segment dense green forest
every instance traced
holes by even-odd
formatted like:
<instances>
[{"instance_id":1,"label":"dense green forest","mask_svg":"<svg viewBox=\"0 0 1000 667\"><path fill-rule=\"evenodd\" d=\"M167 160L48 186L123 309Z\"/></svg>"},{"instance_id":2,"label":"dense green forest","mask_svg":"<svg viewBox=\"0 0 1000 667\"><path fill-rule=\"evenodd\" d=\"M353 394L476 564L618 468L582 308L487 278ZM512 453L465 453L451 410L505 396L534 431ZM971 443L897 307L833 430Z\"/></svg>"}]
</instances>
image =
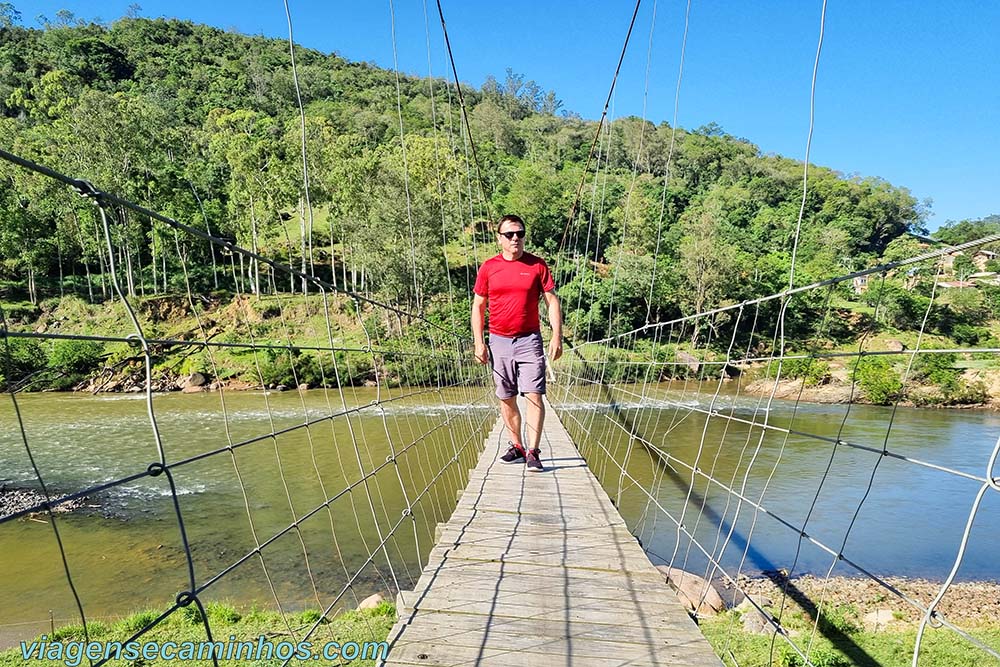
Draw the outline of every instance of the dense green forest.
<instances>
[{"instance_id":1,"label":"dense green forest","mask_svg":"<svg viewBox=\"0 0 1000 667\"><path fill-rule=\"evenodd\" d=\"M427 315L448 307L463 311L475 265L494 250L489 221L501 212L516 212L528 221L529 244L556 265L568 304L566 335L570 340L622 332L642 324L778 291L786 286L802 193L802 163L769 153L713 124L691 130L631 118L615 118L598 140L595 158L585 167L598 123L563 110L557 95L514 72L463 90L473 142L468 142L455 86L447 80L398 75L389 70L296 46L295 54L304 118L309 186L304 186L300 114L288 43L171 19L123 18L109 24L84 21L65 11L39 29L23 28L14 5L0 2L0 144L5 149L320 278L345 289ZM110 299L107 255L93 204L46 178L4 163L0 165L0 283L9 320L27 324L44 300L71 294L91 304ZM811 167L797 262L797 285L919 253L921 245L905 231L924 233L925 208L907 190L875 177L846 176L819 166ZM269 280L254 262L239 263L205 243L177 240L171 227L122 209L113 224L113 250L127 290L140 299L185 292L188 279L195 292L206 294L301 292L306 286L287 277ZM978 328L971 337L986 340L991 299L982 298L972 311L940 319L942 336L960 325ZM1000 227L997 216L947 225L938 236L952 244ZM927 298L903 289L902 276L884 288L885 303ZM891 311L905 313L885 326L910 327L915 303ZM566 220L580 191L575 220Z\"/></svg>"}]
</instances>

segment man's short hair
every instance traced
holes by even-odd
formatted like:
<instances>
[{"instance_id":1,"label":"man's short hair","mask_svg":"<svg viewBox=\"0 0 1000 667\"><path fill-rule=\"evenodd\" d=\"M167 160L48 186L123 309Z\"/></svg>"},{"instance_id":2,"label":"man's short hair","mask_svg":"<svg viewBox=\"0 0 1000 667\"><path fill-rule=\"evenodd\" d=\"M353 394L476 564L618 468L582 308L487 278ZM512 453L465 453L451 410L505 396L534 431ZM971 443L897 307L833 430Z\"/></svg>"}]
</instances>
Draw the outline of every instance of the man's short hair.
<instances>
[{"instance_id":1,"label":"man's short hair","mask_svg":"<svg viewBox=\"0 0 1000 667\"><path fill-rule=\"evenodd\" d=\"M497 233L499 234L505 222L511 222L520 224L522 229L526 229L526 226L522 218L517 215L511 214L507 214L502 217L499 222L497 226Z\"/></svg>"}]
</instances>

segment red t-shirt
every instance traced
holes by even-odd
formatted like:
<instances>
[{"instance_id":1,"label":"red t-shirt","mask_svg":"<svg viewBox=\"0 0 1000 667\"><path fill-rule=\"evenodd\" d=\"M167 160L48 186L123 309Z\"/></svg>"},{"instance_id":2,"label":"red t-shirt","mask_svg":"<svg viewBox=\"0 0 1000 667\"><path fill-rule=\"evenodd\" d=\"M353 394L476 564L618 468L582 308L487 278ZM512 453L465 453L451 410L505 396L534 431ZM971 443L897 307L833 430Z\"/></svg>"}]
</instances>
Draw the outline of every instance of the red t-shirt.
<instances>
[{"instance_id":1,"label":"red t-shirt","mask_svg":"<svg viewBox=\"0 0 1000 667\"><path fill-rule=\"evenodd\" d=\"M545 262L540 257L524 252L517 260L507 260L500 254L486 261L478 271L474 291L478 295L487 298L489 305L489 333L505 337L513 337L540 332L539 303L541 293L551 291L555 288L554 280Z\"/></svg>"}]
</instances>

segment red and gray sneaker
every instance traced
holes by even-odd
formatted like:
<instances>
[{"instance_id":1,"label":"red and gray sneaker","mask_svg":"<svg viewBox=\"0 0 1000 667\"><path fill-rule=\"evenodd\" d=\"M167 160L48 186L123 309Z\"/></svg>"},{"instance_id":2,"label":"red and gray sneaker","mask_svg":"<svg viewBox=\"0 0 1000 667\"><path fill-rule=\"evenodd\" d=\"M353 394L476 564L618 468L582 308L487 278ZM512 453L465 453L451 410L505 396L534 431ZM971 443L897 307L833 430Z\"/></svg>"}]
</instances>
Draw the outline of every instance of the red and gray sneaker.
<instances>
[{"instance_id":1,"label":"red and gray sneaker","mask_svg":"<svg viewBox=\"0 0 1000 667\"><path fill-rule=\"evenodd\" d=\"M523 446L508 442L510 446L506 453L501 456L500 460L505 463L513 463L520 462L525 459L525 451Z\"/></svg>"},{"instance_id":2,"label":"red and gray sneaker","mask_svg":"<svg viewBox=\"0 0 1000 667\"><path fill-rule=\"evenodd\" d=\"M528 471L533 472L543 472L543 467L540 460L540 449L532 449L527 452L526 457L526 466Z\"/></svg>"}]
</instances>

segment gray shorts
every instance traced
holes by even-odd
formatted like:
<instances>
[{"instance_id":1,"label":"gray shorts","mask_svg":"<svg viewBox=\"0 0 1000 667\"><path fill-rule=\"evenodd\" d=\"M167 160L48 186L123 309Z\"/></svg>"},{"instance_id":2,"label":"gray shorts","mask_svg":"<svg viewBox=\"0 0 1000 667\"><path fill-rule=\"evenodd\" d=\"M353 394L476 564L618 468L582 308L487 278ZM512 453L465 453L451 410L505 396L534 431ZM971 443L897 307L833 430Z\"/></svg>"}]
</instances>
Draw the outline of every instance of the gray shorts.
<instances>
[{"instance_id":1,"label":"gray shorts","mask_svg":"<svg viewBox=\"0 0 1000 667\"><path fill-rule=\"evenodd\" d=\"M546 390L546 370L541 333L532 333L513 338L509 338L490 334L489 345L494 380L496 384L496 395L501 399L508 399L518 394L535 393L544 394Z\"/></svg>"}]
</instances>

